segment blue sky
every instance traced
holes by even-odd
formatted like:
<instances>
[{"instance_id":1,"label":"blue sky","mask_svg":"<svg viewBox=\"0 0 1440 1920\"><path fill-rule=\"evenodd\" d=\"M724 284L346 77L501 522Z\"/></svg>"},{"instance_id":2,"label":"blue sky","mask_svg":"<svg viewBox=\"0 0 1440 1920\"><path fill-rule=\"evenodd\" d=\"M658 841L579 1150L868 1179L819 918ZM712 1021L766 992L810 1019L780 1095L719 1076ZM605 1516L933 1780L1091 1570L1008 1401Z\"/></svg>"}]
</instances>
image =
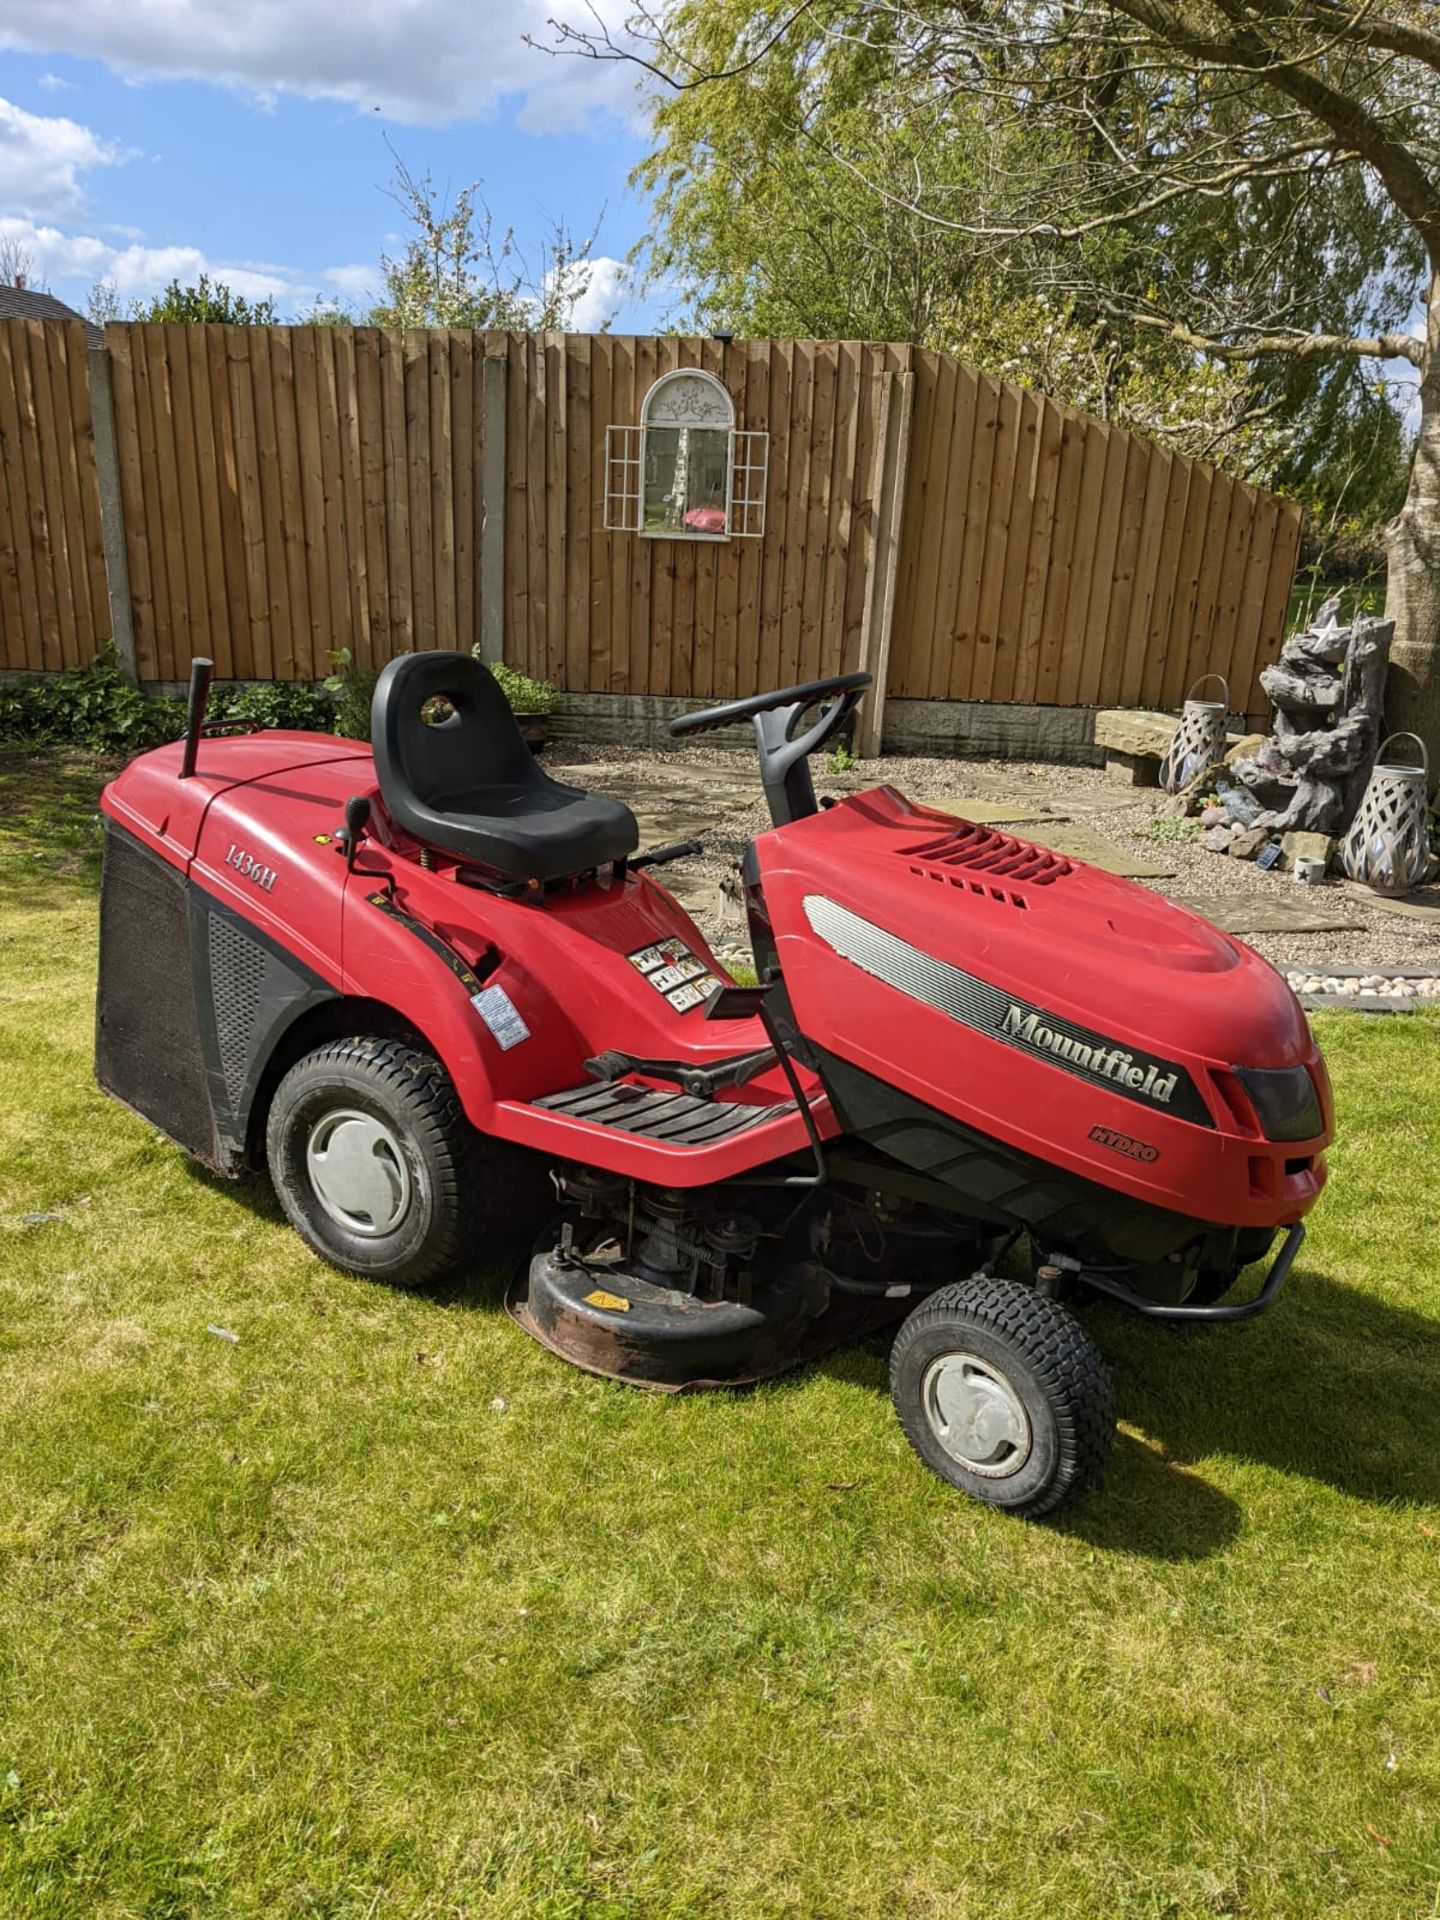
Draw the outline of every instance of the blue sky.
<instances>
[{"instance_id":1,"label":"blue sky","mask_svg":"<svg viewBox=\"0 0 1440 1920\"><path fill-rule=\"evenodd\" d=\"M399 243L400 215L383 190L394 169L386 138L410 168L454 189L478 177L498 229L513 225L523 253L535 259L552 217L583 235L601 218L592 283L573 324L645 330L661 321L669 302L625 282L621 265L645 226L645 209L626 181L645 144L631 70L548 56L524 46L525 33L547 38L544 0L108 0L5 0L0 15L0 240L28 251L53 291L79 306L97 278L113 279L123 302L207 270L248 295L272 294L286 318L324 297L362 305L379 287L378 258Z\"/></svg>"}]
</instances>

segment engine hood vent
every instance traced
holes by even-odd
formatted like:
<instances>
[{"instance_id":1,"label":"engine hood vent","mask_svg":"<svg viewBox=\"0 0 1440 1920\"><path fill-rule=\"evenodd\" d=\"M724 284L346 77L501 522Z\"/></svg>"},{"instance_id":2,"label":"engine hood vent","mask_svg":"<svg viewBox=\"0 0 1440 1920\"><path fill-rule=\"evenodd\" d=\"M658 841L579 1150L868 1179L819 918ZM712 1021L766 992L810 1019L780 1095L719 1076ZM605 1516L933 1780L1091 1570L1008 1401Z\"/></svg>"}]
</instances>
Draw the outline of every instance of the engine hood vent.
<instances>
[{"instance_id":1,"label":"engine hood vent","mask_svg":"<svg viewBox=\"0 0 1440 1920\"><path fill-rule=\"evenodd\" d=\"M959 869L991 879L1047 887L1073 872L1073 863L1064 856L994 829L964 822L955 830L900 849L900 855L912 864L912 871L931 870L953 871Z\"/></svg>"}]
</instances>

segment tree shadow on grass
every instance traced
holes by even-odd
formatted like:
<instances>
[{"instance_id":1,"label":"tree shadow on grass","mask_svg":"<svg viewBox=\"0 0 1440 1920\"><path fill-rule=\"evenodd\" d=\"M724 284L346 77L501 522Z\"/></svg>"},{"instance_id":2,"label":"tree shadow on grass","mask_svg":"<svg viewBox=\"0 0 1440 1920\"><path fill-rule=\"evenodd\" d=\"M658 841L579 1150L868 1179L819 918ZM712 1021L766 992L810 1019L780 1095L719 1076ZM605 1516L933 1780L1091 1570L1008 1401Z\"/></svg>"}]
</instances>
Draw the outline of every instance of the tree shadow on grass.
<instances>
[{"instance_id":1,"label":"tree shadow on grass","mask_svg":"<svg viewBox=\"0 0 1440 1920\"><path fill-rule=\"evenodd\" d=\"M122 759L56 748L0 748L0 904L26 910L73 907L77 888L88 893L99 883L101 834L98 818L99 789L121 768Z\"/></svg>"},{"instance_id":2,"label":"tree shadow on grass","mask_svg":"<svg viewBox=\"0 0 1440 1920\"><path fill-rule=\"evenodd\" d=\"M123 756L93 754L62 747L0 747L0 829L19 831L39 839L91 816L97 811L101 789L124 766Z\"/></svg>"},{"instance_id":3,"label":"tree shadow on grass","mask_svg":"<svg viewBox=\"0 0 1440 1920\"><path fill-rule=\"evenodd\" d=\"M1197 1473L1187 1471L1154 1442L1120 1431L1100 1482L1041 1523L1057 1532L1109 1551L1165 1561L1204 1559L1224 1549L1239 1533L1244 1515L1235 1502ZM882 1335L860 1347L843 1350L820 1363L820 1370L850 1382L857 1382L888 1396L888 1340ZM1122 1418L1130 1418L1122 1398Z\"/></svg>"},{"instance_id":4,"label":"tree shadow on grass","mask_svg":"<svg viewBox=\"0 0 1440 1920\"><path fill-rule=\"evenodd\" d=\"M1165 1560L1200 1558L1221 1550L1237 1533L1244 1517L1234 1502L1192 1469L1219 1454L1313 1480L1352 1498L1377 1504L1440 1504L1440 1323L1322 1274L1301 1273L1294 1277L1276 1305L1251 1323L1179 1327L1150 1322L1105 1304L1083 1308L1080 1318L1113 1367L1120 1419L1137 1433L1121 1433L1101 1484L1047 1524L1103 1549ZM771 1384L792 1391L817 1370L888 1396L888 1336L880 1333ZM451 1283L418 1291L441 1305L501 1313L509 1275L479 1269ZM283 1216L263 1175L231 1183L191 1163L192 1175L270 1220Z\"/></svg>"},{"instance_id":5,"label":"tree shadow on grass","mask_svg":"<svg viewBox=\"0 0 1440 1920\"><path fill-rule=\"evenodd\" d=\"M1355 1499L1379 1504L1440 1502L1440 1323L1322 1274L1300 1273L1270 1312L1242 1325L1176 1328L1135 1321L1109 1308L1087 1315L1096 1338L1113 1359L1122 1414L1162 1446L1169 1459L1185 1465L1219 1453L1308 1478Z\"/></svg>"}]
</instances>

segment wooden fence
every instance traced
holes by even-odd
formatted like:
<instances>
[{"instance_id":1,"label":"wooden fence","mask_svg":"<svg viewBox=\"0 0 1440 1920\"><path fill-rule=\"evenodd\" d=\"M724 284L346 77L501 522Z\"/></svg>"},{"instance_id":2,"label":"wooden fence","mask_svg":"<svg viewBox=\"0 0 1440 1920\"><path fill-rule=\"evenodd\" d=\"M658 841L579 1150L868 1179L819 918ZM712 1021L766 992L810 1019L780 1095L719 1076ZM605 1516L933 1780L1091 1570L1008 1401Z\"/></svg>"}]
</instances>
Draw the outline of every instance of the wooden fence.
<instances>
[{"instance_id":1,"label":"wooden fence","mask_svg":"<svg viewBox=\"0 0 1440 1920\"><path fill-rule=\"evenodd\" d=\"M0 319L0 667L36 670L88 664L110 629L84 328L82 324Z\"/></svg>"},{"instance_id":2,"label":"wooden fence","mask_svg":"<svg viewBox=\"0 0 1440 1920\"><path fill-rule=\"evenodd\" d=\"M483 370L486 352L504 354L505 338L470 332L135 324L109 327L135 652L141 678L177 679L196 651L210 655L221 678L319 679L343 646L365 667L418 647L469 645L476 636L484 460Z\"/></svg>"},{"instance_id":3,"label":"wooden fence","mask_svg":"<svg viewBox=\"0 0 1440 1920\"><path fill-rule=\"evenodd\" d=\"M866 663L895 697L1073 705L1176 704L1200 672L1225 673L1237 712L1264 707L1255 676L1277 650L1299 545L1299 510L1222 473L927 351L871 344L122 324L106 330L123 535L119 607L142 679L178 680L199 651L227 678L321 678L341 646L369 666L410 648L475 644L571 691L724 698ZM58 666L86 658L109 630L83 338L78 327L8 322L0 336L0 666ZM734 399L738 427L771 436L765 537L708 543L605 531L606 427L636 423L642 398L660 374L688 365L714 373Z\"/></svg>"},{"instance_id":4,"label":"wooden fence","mask_svg":"<svg viewBox=\"0 0 1440 1920\"><path fill-rule=\"evenodd\" d=\"M892 697L1093 705L1177 706L1198 675L1219 671L1229 682L1235 712L1266 709L1257 673L1277 652L1299 551L1301 511L1206 464L1171 454L1150 441L928 352L912 356L917 389L890 688Z\"/></svg>"},{"instance_id":5,"label":"wooden fence","mask_svg":"<svg viewBox=\"0 0 1440 1920\"><path fill-rule=\"evenodd\" d=\"M1237 711L1264 709L1257 673L1277 652L1299 548L1300 510L1215 469L927 351L850 343L716 342L549 336L511 338L507 450L507 657L574 690L725 697L859 665L885 475L878 453L888 377L909 372L914 384L888 685L892 697L1099 705L1176 705L1199 673L1224 673ZM770 518L766 540L711 546L600 532L605 423L636 419L639 400L656 376L685 364L715 372L733 396L742 425L771 433Z\"/></svg>"},{"instance_id":6,"label":"wooden fence","mask_svg":"<svg viewBox=\"0 0 1440 1920\"><path fill-rule=\"evenodd\" d=\"M856 666L872 559L877 501L876 432L884 376L903 365L905 349L852 343L756 342L550 335L511 337L506 484L507 659L574 690L725 698ZM740 425L771 436L766 537L716 544L603 532L605 427L637 420L640 402L655 379L682 366L713 372L731 393Z\"/></svg>"}]
</instances>

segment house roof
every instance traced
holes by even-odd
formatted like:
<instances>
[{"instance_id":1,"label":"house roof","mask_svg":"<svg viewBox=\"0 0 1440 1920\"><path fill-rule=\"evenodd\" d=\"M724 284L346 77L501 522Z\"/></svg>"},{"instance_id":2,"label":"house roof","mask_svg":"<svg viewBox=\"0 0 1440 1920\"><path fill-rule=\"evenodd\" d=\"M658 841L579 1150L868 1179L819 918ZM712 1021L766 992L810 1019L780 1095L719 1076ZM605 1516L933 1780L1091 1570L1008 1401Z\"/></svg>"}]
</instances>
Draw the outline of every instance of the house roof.
<instances>
[{"instance_id":1,"label":"house roof","mask_svg":"<svg viewBox=\"0 0 1440 1920\"><path fill-rule=\"evenodd\" d=\"M103 331L52 294L0 283L0 319L15 318L50 320L80 320L85 327L87 344L92 347L103 346Z\"/></svg>"}]
</instances>

